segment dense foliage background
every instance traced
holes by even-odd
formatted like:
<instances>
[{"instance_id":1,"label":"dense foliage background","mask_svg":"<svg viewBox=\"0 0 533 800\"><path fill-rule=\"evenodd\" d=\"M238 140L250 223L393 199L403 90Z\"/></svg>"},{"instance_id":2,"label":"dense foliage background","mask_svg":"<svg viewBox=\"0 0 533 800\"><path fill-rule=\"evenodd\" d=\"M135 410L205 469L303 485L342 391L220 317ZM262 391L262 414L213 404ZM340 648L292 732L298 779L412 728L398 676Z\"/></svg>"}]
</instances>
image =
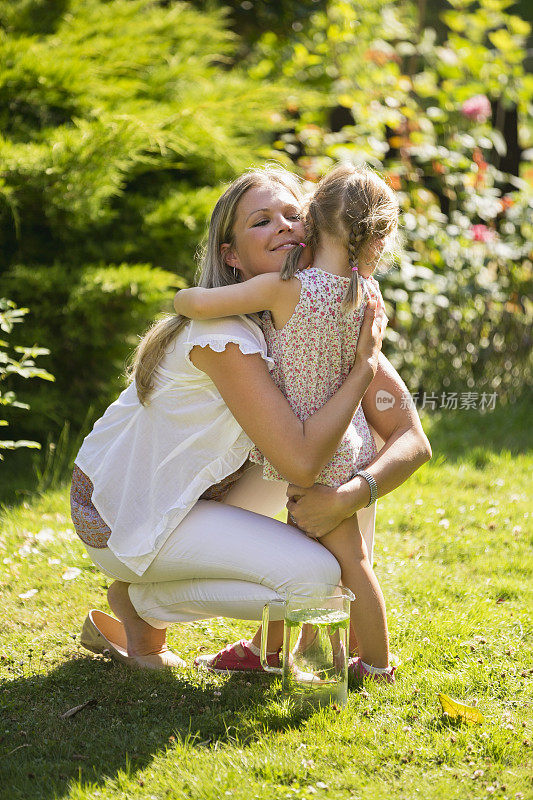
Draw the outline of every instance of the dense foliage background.
<instances>
[{"instance_id":1,"label":"dense foliage background","mask_svg":"<svg viewBox=\"0 0 533 800\"><path fill-rule=\"evenodd\" d=\"M56 381L30 381L14 369L0 373L1 386L31 405L31 413L4 402L12 440L56 440L66 419L74 432L94 420L122 386L124 361L151 318L167 306L175 287L193 279L195 251L222 185L245 168L274 157L313 182L338 160L365 161L383 170L400 197L406 248L394 269L380 278L391 320L385 349L413 392L497 392L499 403L511 399L528 385L532 313L531 305L533 141L533 76L523 69L531 26L503 0L416 2L405 0L305 0L275 4L246 1L225 9L213 3L134 0L6 0L0 3L0 295L31 311L15 329L17 346L48 348L31 352ZM6 364L12 333L0 345L0 364Z\"/></svg>"}]
</instances>

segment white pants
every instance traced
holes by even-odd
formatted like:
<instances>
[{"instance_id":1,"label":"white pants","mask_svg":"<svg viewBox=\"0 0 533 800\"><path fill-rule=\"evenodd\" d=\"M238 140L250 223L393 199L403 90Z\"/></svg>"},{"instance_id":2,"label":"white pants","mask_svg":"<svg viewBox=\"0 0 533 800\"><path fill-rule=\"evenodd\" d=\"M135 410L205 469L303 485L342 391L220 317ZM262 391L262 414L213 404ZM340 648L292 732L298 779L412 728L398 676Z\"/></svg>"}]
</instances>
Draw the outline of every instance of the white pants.
<instances>
[{"instance_id":1,"label":"white pants","mask_svg":"<svg viewBox=\"0 0 533 800\"><path fill-rule=\"evenodd\" d=\"M129 583L129 595L138 615L154 627L165 628L170 624L219 616L256 620L261 619L263 606L272 600L283 598L288 591L302 591L308 593L325 585L336 585L340 579L340 568L336 560L323 545L294 528L271 518L285 507L287 483L262 480L262 467L255 465L244 473L230 491L224 503L200 500L171 534L143 575L138 576L128 568L107 548L99 549L86 546L90 558L110 577ZM373 507L358 513L359 523L370 554L372 550L375 511Z\"/></svg>"}]
</instances>

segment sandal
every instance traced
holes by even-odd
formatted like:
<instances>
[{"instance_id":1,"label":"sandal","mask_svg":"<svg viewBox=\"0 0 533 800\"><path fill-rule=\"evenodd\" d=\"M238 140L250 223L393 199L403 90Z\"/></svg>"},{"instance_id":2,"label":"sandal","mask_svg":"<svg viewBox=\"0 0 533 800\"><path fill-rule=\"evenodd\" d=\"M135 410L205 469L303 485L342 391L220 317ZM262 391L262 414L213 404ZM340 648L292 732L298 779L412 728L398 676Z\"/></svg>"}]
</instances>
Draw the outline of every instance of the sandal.
<instances>
[{"instance_id":1,"label":"sandal","mask_svg":"<svg viewBox=\"0 0 533 800\"><path fill-rule=\"evenodd\" d=\"M91 652L108 656L114 660L133 667L157 670L171 667L182 668L186 666L186 662L170 650L166 649L159 653L135 656L129 656L127 652L127 642L125 630L120 621L104 612L92 608L85 619L80 637L80 644Z\"/></svg>"},{"instance_id":2,"label":"sandal","mask_svg":"<svg viewBox=\"0 0 533 800\"><path fill-rule=\"evenodd\" d=\"M127 644L125 631L121 622L110 615L96 609L91 609L88 614L83 624L79 643L86 649L94 653L106 655L119 662L130 664L134 661L127 653Z\"/></svg>"},{"instance_id":3,"label":"sandal","mask_svg":"<svg viewBox=\"0 0 533 800\"><path fill-rule=\"evenodd\" d=\"M195 658L194 663L195 667L218 673L233 673L245 671L251 671L264 672L260 662L260 657L254 654L249 647L249 643L245 639L228 646L216 654L203 655ZM280 663L279 656L279 651L267 655L267 662L270 666L279 667Z\"/></svg>"}]
</instances>

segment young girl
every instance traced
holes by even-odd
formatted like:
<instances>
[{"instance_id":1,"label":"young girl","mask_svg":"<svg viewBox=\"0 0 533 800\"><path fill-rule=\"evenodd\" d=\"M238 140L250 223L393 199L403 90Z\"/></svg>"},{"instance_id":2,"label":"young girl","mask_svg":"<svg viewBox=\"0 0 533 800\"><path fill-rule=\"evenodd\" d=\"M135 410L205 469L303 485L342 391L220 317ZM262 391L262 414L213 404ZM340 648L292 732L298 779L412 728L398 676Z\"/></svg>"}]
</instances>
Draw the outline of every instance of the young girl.
<instances>
[{"instance_id":1,"label":"young girl","mask_svg":"<svg viewBox=\"0 0 533 800\"><path fill-rule=\"evenodd\" d=\"M305 223L306 235L304 243L289 235L276 247L286 249L288 254L281 273L262 274L235 285L211 289L195 288L179 291L173 303L178 314L197 319L263 312L263 329L269 352L275 363L273 378L299 418L305 420L323 406L344 381L354 361L359 332L367 303L371 300L382 303L378 285L372 276L384 250L396 237L399 206L393 192L374 171L343 165L334 169L320 181L308 206ZM393 671L389 666L388 637L384 600L354 515L320 539L341 564L342 582L356 594L357 600L352 604L351 619L360 657L350 659L350 672L357 677L367 676L393 682ZM375 500L375 483L369 473L361 472L376 455L375 443L360 405L338 450L317 479L318 483L337 486L347 482L358 472L369 482L370 495L369 504ZM250 460L263 464L263 478L271 480L285 480L255 447L250 453ZM231 267L241 264L244 256L231 242L224 246L226 263ZM268 210L258 208L245 223L258 228L268 223ZM302 253L312 255L312 266L301 269Z\"/></svg>"}]
</instances>

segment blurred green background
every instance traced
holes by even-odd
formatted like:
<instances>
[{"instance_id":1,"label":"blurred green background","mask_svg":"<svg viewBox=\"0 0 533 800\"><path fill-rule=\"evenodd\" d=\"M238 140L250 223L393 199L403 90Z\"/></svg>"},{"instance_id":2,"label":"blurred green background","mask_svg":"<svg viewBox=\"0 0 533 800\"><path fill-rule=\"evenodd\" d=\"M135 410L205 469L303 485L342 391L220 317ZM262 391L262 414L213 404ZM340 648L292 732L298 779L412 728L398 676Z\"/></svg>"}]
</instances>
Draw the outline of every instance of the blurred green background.
<instances>
[{"instance_id":1,"label":"blurred green background","mask_svg":"<svg viewBox=\"0 0 533 800\"><path fill-rule=\"evenodd\" d=\"M330 0L225 3L133 0L3 0L0 4L0 295L0 415L4 419L0 500L18 487L51 484L66 471L81 437L124 386L124 364L143 331L159 312L170 309L175 288L194 281L195 253L205 233L210 212L225 184L247 167L275 159L313 183L337 161L367 162L382 171L399 194L405 249L395 266L380 278L390 320L385 350L413 393L437 398L432 407L442 408L442 393L472 394L479 409L483 396L502 406L529 395L531 371L533 184L533 46L530 3L499 0Z\"/></svg>"}]
</instances>

